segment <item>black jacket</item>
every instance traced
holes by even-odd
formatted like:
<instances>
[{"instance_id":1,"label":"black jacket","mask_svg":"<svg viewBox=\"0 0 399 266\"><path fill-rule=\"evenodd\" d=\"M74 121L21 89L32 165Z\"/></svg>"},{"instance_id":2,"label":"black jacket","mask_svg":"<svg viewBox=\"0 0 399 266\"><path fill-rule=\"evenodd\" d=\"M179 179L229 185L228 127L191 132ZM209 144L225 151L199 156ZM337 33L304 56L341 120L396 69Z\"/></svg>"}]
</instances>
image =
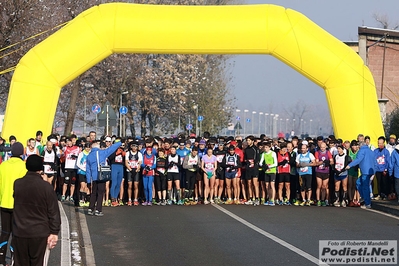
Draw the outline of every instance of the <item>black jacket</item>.
<instances>
[{"instance_id":1,"label":"black jacket","mask_svg":"<svg viewBox=\"0 0 399 266\"><path fill-rule=\"evenodd\" d=\"M39 173L33 172L28 172L24 177L19 179L14 182L14 200L13 223L13 228L12 232L15 236L23 238L32 238L47 237L51 234L58 235L61 223L57 197L51 185L47 182L43 180Z\"/></svg>"}]
</instances>

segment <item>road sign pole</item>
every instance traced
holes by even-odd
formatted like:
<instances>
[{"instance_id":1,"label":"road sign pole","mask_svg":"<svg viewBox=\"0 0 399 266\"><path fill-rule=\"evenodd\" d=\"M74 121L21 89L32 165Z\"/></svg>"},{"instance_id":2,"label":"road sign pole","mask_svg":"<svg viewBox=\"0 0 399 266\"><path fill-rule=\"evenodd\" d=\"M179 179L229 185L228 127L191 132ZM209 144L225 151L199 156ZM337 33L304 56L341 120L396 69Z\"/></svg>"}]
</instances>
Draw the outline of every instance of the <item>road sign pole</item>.
<instances>
[{"instance_id":1,"label":"road sign pole","mask_svg":"<svg viewBox=\"0 0 399 266\"><path fill-rule=\"evenodd\" d=\"M96 114L96 118L95 127L95 131L97 135L98 120L98 114Z\"/></svg>"}]
</instances>

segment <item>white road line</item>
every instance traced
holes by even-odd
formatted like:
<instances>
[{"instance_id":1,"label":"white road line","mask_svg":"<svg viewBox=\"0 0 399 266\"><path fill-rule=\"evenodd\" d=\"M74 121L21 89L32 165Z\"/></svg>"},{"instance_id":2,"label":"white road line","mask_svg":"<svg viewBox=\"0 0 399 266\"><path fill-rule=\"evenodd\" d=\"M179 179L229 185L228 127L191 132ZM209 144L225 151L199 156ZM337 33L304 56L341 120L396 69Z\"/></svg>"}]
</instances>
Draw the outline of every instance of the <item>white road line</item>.
<instances>
[{"instance_id":1,"label":"white road line","mask_svg":"<svg viewBox=\"0 0 399 266\"><path fill-rule=\"evenodd\" d=\"M381 215L383 215L394 219L399 220L399 217L398 217L394 215L390 214L380 211L373 209L365 209L368 211L380 214Z\"/></svg>"},{"instance_id":2,"label":"white road line","mask_svg":"<svg viewBox=\"0 0 399 266\"><path fill-rule=\"evenodd\" d=\"M218 205L214 204L212 204L212 206L223 212L232 218L245 225L255 231L263 235L279 244L284 247L287 248L301 256L313 263L319 265L320 262L319 259L294 246L283 240L267 232L252 224L238 216ZM322 265L326 265L328 264L324 264Z\"/></svg>"},{"instance_id":3,"label":"white road line","mask_svg":"<svg viewBox=\"0 0 399 266\"><path fill-rule=\"evenodd\" d=\"M69 222L62 205L61 202L58 202L59 207L60 211L61 221L61 261L60 265L63 266L70 266L71 264L71 256L70 235L70 231Z\"/></svg>"},{"instance_id":4,"label":"white road line","mask_svg":"<svg viewBox=\"0 0 399 266\"><path fill-rule=\"evenodd\" d=\"M96 266L95 260L94 253L88 228L85 214L81 209L78 214L79 216L80 224L83 240L84 247L85 251L85 257L86 265Z\"/></svg>"}]
</instances>

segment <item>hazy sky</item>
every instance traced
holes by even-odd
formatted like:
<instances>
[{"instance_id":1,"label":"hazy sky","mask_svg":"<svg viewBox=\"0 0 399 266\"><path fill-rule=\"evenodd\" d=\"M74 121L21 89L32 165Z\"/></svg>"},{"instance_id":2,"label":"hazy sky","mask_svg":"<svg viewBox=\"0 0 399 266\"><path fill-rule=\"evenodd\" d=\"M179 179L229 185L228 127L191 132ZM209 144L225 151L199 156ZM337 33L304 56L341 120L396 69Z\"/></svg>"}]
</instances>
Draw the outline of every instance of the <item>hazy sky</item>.
<instances>
[{"instance_id":1,"label":"hazy sky","mask_svg":"<svg viewBox=\"0 0 399 266\"><path fill-rule=\"evenodd\" d=\"M237 99L236 105L240 110L247 109L250 111L265 112L279 112L283 113L276 102L280 99L285 99L285 103L296 103L298 99L310 104L317 103L324 107L327 114L327 104L324 92L322 89L297 72L271 56L263 55L241 55L233 58L235 65L233 69L234 83L235 84L234 93ZM351 0L347 1L341 0L330 1L310 0L271 0L267 1L263 0L248 0L247 4L274 4L298 11L306 16L311 20L342 41L358 41L358 26L379 27L378 22L373 18L373 14L386 15L389 19L391 28L399 24L399 0Z\"/></svg>"}]
</instances>

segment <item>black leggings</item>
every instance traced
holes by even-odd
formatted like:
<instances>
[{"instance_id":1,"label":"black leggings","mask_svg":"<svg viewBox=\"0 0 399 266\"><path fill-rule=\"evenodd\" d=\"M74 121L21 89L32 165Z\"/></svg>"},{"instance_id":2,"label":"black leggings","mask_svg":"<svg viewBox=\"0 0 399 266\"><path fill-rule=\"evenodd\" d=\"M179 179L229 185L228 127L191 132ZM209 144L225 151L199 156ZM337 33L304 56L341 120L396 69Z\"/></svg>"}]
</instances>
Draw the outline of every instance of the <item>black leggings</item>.
<instances>
[{"instance_id":1,"label":"black leggings","mask_svg":"<svg viewBox=\"0 0 399 266\"><path fill-rule=\"evenodd\" d=\"M105 182L93 181L92 186L92 191L90 201L89 209L93 210L94 212L95 208L95 203L96 205L96 211L97 209L100 213L102 211L102 207L103 195L105 191Z\"/></svg>"},{"instance_id":2,"label":"black leggings","mask_svg":"<svg viewBox=\"0 0 399 266\"><path fill-rule=\"evenodd\" d=\"M166 188L166 176L162 174L161 174L154 176L155 180L154 179L155 183L155 187L156 191L162 191L166 190L167 186Z\"/></svg>"},{"instance_id":3,"label":"black leggings","mask_svg":"<svg viewBox=\"0 0 399 266\"><path fill-rule=\"evenodd\" d=\"M185 188L188 190L194 190L195 185L196 181L197 173L198 172L186 171L186 181Z\"/></svg>"},{"instance_id":4,"label":"black leggings","mask_svg":"<svg viewBox=\"0 0 399 266\"><path fill-rule=\"evenodd\" d=\"M378 195L380 195L380 197L383 193L386 197L389 193L389 184L390 178L388 174L387 173L384 177L383 172L376 172L375 174L377 181L377 185Z\"/></svg>"},{"instance_id":5,"label":"black leggings","mask_svg":"<svg viewBox=\"0 0 399 266\"><path fill-rule=\"evenodd\" d=\"M6 256L8 244L8 241L10 237L12 230L13 209L1 208L1 223L0 248L0 264L6 265Z\"/></svg>"}]
</instances>

